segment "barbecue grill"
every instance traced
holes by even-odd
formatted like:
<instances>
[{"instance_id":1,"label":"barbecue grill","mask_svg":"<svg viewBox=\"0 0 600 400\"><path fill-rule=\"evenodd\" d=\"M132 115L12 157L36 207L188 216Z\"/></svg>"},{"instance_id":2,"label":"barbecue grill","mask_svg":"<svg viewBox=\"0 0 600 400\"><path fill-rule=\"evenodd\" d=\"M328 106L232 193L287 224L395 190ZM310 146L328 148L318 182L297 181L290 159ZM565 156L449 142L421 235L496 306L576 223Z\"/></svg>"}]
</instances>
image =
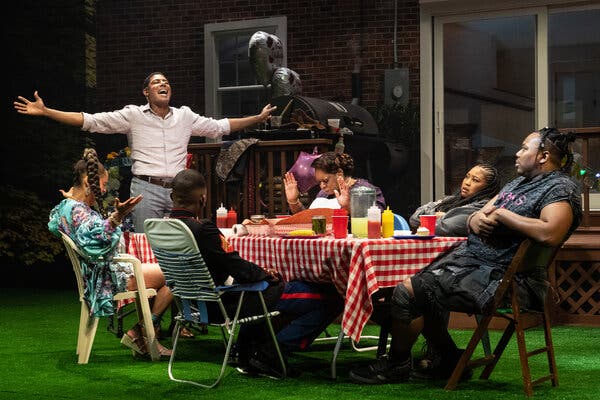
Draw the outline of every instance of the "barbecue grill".
<instances>
[{"instance_id":1,"label":"barbecue grill","mask_svg":"<svg viewBox=\"0 0 600 400\"><path fill-rule=\"evenodd\" d=\"M278 107L273 115L282 115L282 126L288 126L295 119L294 116L305 115L311 119L318 122L326 128L328 119L340 119L340 128L346 127L351 130L354 134L363 135L378 135L378 128L376 122L368 111L358 105L302 96L281 96L272 99L270 103Z\"/></svg>"}]
</instances>

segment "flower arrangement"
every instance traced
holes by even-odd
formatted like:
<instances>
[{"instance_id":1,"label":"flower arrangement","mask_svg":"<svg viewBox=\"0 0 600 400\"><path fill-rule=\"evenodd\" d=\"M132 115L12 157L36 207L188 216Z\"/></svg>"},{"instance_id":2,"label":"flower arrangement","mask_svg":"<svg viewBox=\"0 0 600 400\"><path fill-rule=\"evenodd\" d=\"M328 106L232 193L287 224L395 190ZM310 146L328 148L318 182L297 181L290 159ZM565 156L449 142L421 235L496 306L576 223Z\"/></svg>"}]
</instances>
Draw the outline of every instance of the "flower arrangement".
<instances>
[{"instance_id":1,"label":"flower arrangement","mask_svg":"<svg viewBox=\"0 0 600 400\"><path fill-rule=\"evenodd\" d=\"M117 152L112 152L107 155L104 165L108 172L109 176L106 189L107 191L103 199L103 208L109 210L113 207L114 201L119 195L119 191L122 179L121 170L122 167L128 167L132 164L130 159L131 151L128 146Z\"/></svg>"},{"instance_id":2,"label":"flower arrangement","mask_svg":"<svg viewBox=\"0 0 600 400\"><path fill-rule=\"evenodd\" d=\"M104 164L109 176L106 188L107 191L102 200L102 207L109 212L113 211L115 198L119 197L121 186L125 176L123 175L132 164L131 157L130 159L131 151L129 147L125 147L117 152L114 151L107 154ZM125 230L130 230L132 224L129 214L123 222L122 229Z\"/></svg>"}]
</instances>

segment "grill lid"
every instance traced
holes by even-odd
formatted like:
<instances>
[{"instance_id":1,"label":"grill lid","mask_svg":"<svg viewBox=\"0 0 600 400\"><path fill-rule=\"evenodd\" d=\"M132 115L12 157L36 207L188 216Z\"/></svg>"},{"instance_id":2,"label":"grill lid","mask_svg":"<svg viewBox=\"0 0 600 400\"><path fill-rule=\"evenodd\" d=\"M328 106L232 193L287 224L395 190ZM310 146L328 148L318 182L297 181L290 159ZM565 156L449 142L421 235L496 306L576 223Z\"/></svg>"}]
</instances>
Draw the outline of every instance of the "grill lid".
<instances>
[{"instance_id":1,"label":"grill lid","mask_svg":"<svg viewBox=\"0 0 600 400\"><path fill-rule=\"evenodd\" d=\"M273 115L280 115L284 111L282 125L289 123L292 115L296 111L301 110L309 117L318 121L327 128L327 119L340 119L340 128L347 127L355 134L378 135L378 129L377 125L371 114L365 109L359 106L349 103L345 103L295 95L293 96L282 96L276 97L271 100L271 104L278 107ZM291 100L292 103L288 109L284 110Z\"/></svg>"}]
</instances>

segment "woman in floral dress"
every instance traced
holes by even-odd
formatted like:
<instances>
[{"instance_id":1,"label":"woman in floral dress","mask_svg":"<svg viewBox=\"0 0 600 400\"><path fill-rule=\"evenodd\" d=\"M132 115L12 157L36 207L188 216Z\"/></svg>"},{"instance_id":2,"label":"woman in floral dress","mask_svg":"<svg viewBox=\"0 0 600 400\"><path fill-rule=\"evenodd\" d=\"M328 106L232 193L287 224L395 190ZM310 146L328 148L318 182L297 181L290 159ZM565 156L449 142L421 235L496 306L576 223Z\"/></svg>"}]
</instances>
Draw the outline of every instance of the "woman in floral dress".
<instances>
[{"instance_id":1,"label":"woman in floral dress","mask_svg":"<svg viewBox=\"0 0 600 400\"><path fill-rule=\"evenodd\" d=\"M50 231L57 235L62 232L69 236L88 259L81 259L82 273L84 284L84 298L90 310L90 314L96 317L112 315L115 311L112 299L114 294L126 290L133 290L137 287L133 273L132 264L112 261L117 252L117 246L122 233L119 226L123 218L143 199L140 195L122 202L115 200L115 211L106 218L92 207L98 205L108 179L108 174L93 149L86 149L81 160L74 164L74 185L68 192L61 191L65 197L51 212L48 226ZM156 289L157 294L152 305L152 317L155 324L159 324L162 315L172 301L172 296L159 267L144 263L143 271L146 287ZM141 322L137 324L124 335L120 342L141 355L147 354L147 350ZM160 355L169 356L171 351L159 344Z\"/></svg>"}]
</instances>

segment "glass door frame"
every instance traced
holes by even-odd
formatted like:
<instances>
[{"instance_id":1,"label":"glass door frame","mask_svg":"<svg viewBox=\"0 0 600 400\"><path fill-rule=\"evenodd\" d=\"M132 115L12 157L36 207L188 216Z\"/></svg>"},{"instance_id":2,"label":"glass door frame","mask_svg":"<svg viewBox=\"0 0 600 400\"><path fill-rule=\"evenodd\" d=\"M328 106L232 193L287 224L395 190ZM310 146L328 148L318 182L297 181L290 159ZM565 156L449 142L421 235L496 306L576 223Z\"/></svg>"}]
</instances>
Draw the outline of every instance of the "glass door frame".
<instances>
[{"instance_id":1,"label":"glass door frame","mask_svg":"<svg viewBox=\"0 0 600 400\"><path fill-rule=\"evenodd\" d=\"M422 152L428 150L432 152L425 157L433 161L427 174L431 179L431 190L427 193L422 193L422 201L441 198L445 195L444 126L444 92L443 31L444 24L485 19L524 16L534 16L536 22L535 55L535 127L545 127L549 120L548 77L548 62L547 39L548 11L547 7L533 7L523 9L495 11L433 17L432 36L432 61L431 75L433 83L431 103L434 109L430 111L432 120L431 127L433 133L429 148L423 146L422 139ZM430 117L422 114L422 121ZM421 109L427 111L427 107L421 104ZM421 101L425 100L422 92ZM428 130L422 128L422 133ZM424 199L423 195L430 196Z\"/></svg>"}]
</instances>

